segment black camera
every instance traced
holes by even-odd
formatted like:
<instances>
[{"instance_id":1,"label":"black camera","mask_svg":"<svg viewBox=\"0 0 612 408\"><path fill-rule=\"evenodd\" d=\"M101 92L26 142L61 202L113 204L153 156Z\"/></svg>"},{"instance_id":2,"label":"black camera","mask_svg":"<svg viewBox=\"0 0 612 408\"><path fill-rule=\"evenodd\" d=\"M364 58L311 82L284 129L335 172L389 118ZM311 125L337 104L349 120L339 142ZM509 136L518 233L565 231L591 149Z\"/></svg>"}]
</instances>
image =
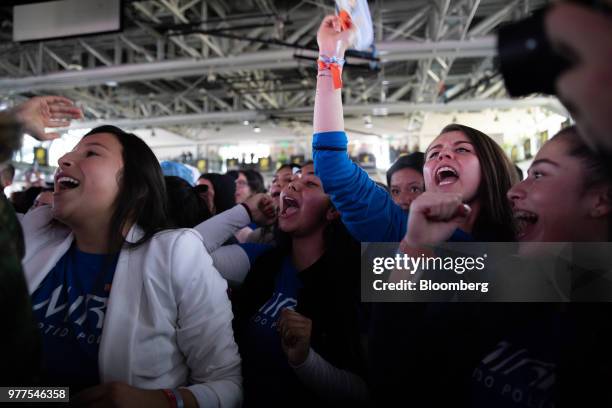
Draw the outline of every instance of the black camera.
<instances>
[{"instance_id":1,"label":"black camera","mask_svg":"<svg viewBox=\"0 0 612 408\"><path fill-rule=\"evenodd\" d=\"M499 67L503 77L507 91L513 97L524 96L534 93L555 94L555 83L559 75L571 66L573 62L555 52L545 32L544 21L549 6L537 11L531 16L523 20L500 27L498 34L497 50L499 61ZM609 13L610 9L600 1L594 0L574 0L574 2L602 12Z\"/></svg>"},{"instance_id":2,"label":"black camera","mask_svg":"<svg viewBox=\"0 0 612 408\"><path fill-rule=\"evenodd\" d=\"M535 93L555 94L555 82L558 76L570 66L570 62L558 54L553 50L545 32L544 20L548 7L537 11L531 16L521 21L500 27L498 34L497 48L499 61L499 67L502 74L507 91L513 97L523 96Z\"/></svg>"}]
</instances>

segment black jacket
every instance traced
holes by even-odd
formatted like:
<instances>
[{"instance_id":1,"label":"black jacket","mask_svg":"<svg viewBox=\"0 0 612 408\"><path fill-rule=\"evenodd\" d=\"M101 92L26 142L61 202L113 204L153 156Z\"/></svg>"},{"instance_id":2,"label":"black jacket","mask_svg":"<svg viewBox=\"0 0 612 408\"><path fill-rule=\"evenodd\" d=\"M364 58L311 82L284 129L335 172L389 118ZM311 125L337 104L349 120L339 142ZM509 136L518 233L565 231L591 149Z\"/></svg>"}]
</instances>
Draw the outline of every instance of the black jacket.
<instances>
[{"instance_id":1,"label":"black jacket","mask_svg":"<svg viewBox=\"0 0 612 408\"><path fill-rule=\"evenodd\" d=\"M0 317L3 327L0 337L0 385L33 385L37 382L41 367L41 347L39 331L32 313L32 307L21 263L25 250L22 230L11 205L2 193L0 196Z\"/></svg>"}]
</instances>

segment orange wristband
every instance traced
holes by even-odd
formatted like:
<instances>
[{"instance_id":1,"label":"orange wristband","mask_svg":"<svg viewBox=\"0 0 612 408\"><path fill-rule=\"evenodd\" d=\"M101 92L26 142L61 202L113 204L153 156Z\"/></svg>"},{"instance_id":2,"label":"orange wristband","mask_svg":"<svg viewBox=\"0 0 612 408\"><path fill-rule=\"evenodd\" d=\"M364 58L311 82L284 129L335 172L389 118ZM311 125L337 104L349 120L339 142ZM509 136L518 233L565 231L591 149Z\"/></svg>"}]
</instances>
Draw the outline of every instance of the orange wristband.
<instances>
[{"instance_id":1,"label":"orange wristband","mask_svg":"<svg viewBox=\"0 0 612 408\"><path fill-rule=\"evenodd\" d=\"M338 89L342 88L342 67L344 64L344 59L335 57L330 57L320 56L318 62L319 70L330 70L332 77L334 89Z\"/></svg>"}]
</instances>

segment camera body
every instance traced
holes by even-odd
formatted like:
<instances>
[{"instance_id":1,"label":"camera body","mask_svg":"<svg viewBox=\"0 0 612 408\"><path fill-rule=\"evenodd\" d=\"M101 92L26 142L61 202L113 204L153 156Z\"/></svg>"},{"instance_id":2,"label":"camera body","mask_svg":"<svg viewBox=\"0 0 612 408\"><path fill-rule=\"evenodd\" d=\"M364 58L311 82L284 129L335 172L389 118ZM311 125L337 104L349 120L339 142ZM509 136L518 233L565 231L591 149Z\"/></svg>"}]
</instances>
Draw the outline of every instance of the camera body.
<instances>
[{"instance_id":1,"label":"camera body","mask_svg":"<svg viewBox=\"0 0 612 408\"><path fill-rule=\"evenodd\" d=\"M513 97L525 96L534 93L555 94L555 82L558 76L570 66L570 62L554 51L546 35L544 21L548 7L537 11L531 16L523 20L500 27L498 34L497 47L499 62L499 67L502 74L507 91Z\"/></svg>"},{"instance_id":2,"label":"camera body","mask_svg":"<svg viewBox=\"0 0 612 408\"><path fill-rule=\"evenodd\" d=\"M561 73L572 66L573 62L555 52L546 34L544 20L550 7L546 7L537 11L531 16L523 20L508 24L499 28L497 46L499 68L503 77L507 91L513 97L525 96L534 93L555 94L555 82ZM608 7L600 1L594 0L576 0L572 2L606 13L610 11Z\"/></svg>"}]
</instances>

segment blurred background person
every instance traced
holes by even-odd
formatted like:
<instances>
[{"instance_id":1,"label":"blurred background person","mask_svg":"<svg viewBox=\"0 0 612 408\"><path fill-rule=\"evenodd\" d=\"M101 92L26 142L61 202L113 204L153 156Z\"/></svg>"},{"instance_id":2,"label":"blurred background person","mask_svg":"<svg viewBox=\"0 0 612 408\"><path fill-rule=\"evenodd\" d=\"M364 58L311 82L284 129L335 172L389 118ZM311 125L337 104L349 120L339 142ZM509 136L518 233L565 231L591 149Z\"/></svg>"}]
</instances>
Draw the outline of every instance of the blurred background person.
<instances>
[{"instance_id":1,"label":"blurred background person","mask_svg":"<svg viewBox=\"0 0 612 408\"><path fill-rule=\"evenodd\" d=\"M235 192L236 203L239 204L243 202L254 194L262 193L266 193L263 176L257 171L248 169L238 171L238 176L235 182L236 184L236 194ZM248 236L258 227L256 224L252 224L236 232L236 239L241 243L247 242Z\"/></svg>"},{"instance_id":2,"label":"blurred background person","mask_svg":"<svg viewBox=\"0 0 612 408\"><path fill-rule=\"evenodd\" d=\"M192 228L196 225L199 224L212 216L207 202L198 193L196 187L191 186L187 181L182 178L175 176L164 176L166 187L166 191L168 202L168 214L170 225L176 228Z\"/></svg>"},{"instance_id":3,"label":"blurred background person","mask_svg":"<svg viewBox=\"0 0 612 408\"><path fill-rule=\"evenodd\" d=\"M4 190L13 183L13 181L15 174L15 168L12 164L8 163L0 170L0 193L6 195Z\"/></svg>"},{"instance_id":4,"label":"blurred background person","mask_svg":"<svg viewBox=\"0 0 612 408\"><path fill-rule=\"evenodd\" d=\"M236 203L241 203L254 194L266 192L263 177L260 173L254 170L247 169L238 171L238 176L236 180L236 194L235 192Z\"/></svg>"},{"instance_id":5,"label":"blurred background person","mask_svg":"<svg viewBox=\"0 0 612 408\"><path fill-rule=\"evenodd\" d=\"M206 189L200 188L195 188L198 192L206 201L212 214L218 214L231 208L236 204L235 199L235 194L236 188L235 179L226 174L210 173L204 173L199 178L197 182L198 186L206 186Z\"/></svg>"},{"instance_id":6,"label":"blurred background person","mask_svg":"<svg viewBox=\"0 0 612 408\"><path fill-rule=\"evenodd\" d=\"M300 171L301 166L296 164L284 164L275 172L270 189L270 194L273 200L276 209L280 208L280 193L289 183L295 173ZM268 225L254 229L247 237L245 242L250 243L271 244L275 243L277 223Z\"/></svg>"},{"instance_id":7,"label":"blurred background person","mask_svg":"<svg viewBox=\"0 0 612 408\"><path fill-rule=\"evenodd\" d=\"M181 163L173 161L161 161L160 165L164 176L174 176L179 177L186 181L190 186L194 186L194 179L193 172L186 166Z\"/></svg>"},{"instance_id":8,"label":"blurred background person","mask_svg":"<svg viewBox=\"0 0 612 408\"><path fill-rule=\"evenodd\" d=\"M424 155L422 152L416 152L399 157L391 166L386 173L387 185L394 202L407 212L413 200L425 191L423 175Z\"/></svg>"},{"instance_id":9,"label":"blurred background person","mask_svg":"<svg viewBox=\"0 0 612 408\"><path fill-rule=\"evenodd\" d=\"M14 207L16 212L20 214L25 214L34 204L36 197L43 191L43 187L37 186L30 186L26 190L15 192L11 195L11 201Z\"/></svg>"},{"instance_id":10,"label":"blurred background person","mask_svg":"<svg viewBox=\"0 0 612 408\"><path fill-rule=\"evenodd\" d=\"M32 205L31 209L37 208L43 205L53 206L53 187L46 187L44 188L43 188L34 201L33 205Z\"/></svg>"}]
</instances>

